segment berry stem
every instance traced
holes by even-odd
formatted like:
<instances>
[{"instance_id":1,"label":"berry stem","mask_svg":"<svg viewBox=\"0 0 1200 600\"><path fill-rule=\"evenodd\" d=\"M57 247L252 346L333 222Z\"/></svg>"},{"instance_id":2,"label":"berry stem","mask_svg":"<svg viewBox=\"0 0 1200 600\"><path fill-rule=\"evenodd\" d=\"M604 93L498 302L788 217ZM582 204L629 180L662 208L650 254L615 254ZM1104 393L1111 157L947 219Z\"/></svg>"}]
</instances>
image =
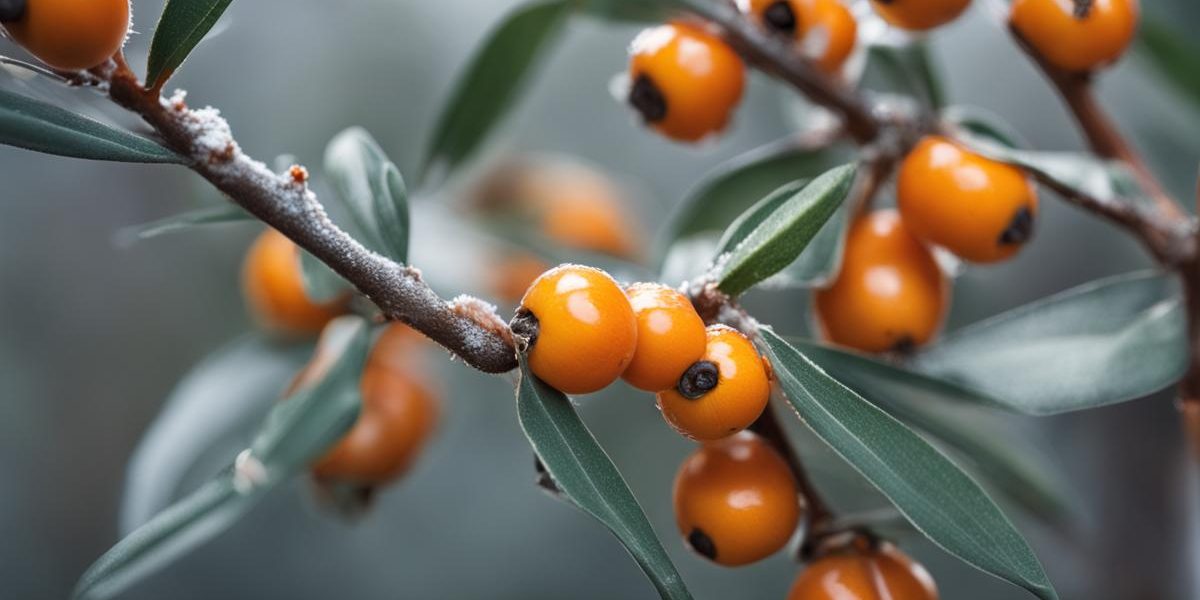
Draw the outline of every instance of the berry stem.
<instances>
[{"instance_id":1,"label":"berry stem","mask_svg":"<svg viewBox=\"0 0 1200 600\"><path fill-rule=\"evenodd\" d=\"M466 297L449 302L441 298L423 281L420 271L413 266L399 264L366 248L330 220L320 202L306 184L278 174L243 153L216 109L193 110L187 107L181 94L166 100L154 90L146 90L119 54L112 64L92 70L90 74L107 82L109 96L116 104L141 116L157 133L161 141L184 158L186 165L260 220L273 227L332 268L378 306L387 318L400 321L422 332L477 369L490 373L503 373L518 367L509 328L483 303Z\"/></svg>"}]
</instances>

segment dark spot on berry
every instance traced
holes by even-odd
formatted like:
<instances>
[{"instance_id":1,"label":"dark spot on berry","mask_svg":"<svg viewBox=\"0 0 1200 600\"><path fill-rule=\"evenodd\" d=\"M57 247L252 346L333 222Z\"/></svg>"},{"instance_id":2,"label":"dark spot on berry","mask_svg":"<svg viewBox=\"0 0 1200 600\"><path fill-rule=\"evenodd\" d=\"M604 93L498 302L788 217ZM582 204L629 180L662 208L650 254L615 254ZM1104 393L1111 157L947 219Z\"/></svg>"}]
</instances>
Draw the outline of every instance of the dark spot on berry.
<instances>
[{"instance_id":1,"label":"dark spot on berry","mask_svg":"<svg viewBox=\"0 0 1200 600\"><path fill-rule=\"evenodd\" d=\"M905 355L910 355L914 353L916 349L916 344L913 338L908 335L904 335L893 345L892 350L898 354Z\"/></svg>"},{"instance_id":2,"label":"dark spot on berry","mask_svg":"<svg viewBox=\"0 0 1200 600\"><path fill-rule=\"evenodd\" d=\"M661 91L651 79L645 75L638 75L629 91L628 102L639 112L646 123L654 123L663 120L667 113L667 104L666 99Z\"/></svg>"},{"instance_id":3,"label":"dark spot on berry","mask_svg":"<svg viewBox=\"0 0 1200 600\"><path fill-rule=\"evenodd\" d=\"M1080 20L1086 19L1089 15L1094 4L1094 0L1074 0L1073 2L1074 6L1073 15L1075 19Z\"/></svg>"},{"instance_id":4,"label":"dark spot on berry","mask_svg":"<svg viewBox=\"0 0 1200 600\"><path fill-rule=\"evenodd\" d=\"M780 0L767 7L763 14L764 21L770 29L782 33L793 35L797 27L797 20L795 14L787 0Z\"/></svg>"},{"instance_id":5,"label":"dark spot on berry","mask_svg":"<svg viewBox=\"0 0 1200 600\"><path fill-rule=\"evenodd\" d=\"M690 400L696 400L717 386L720 376L719 369L716 364L710 361L701 360L695 363L682 375L676 388L681 395Z\"/></svg>"},{"instance_id":6,"label":"dark spot on berry","mask_svg":"<svg viewBox=\"0 0 1200 600\"><path fill-rule=\"evenodd\" d=\"M703 556L711 560L716 560L717 552L715 545L710 537L698 528L693 528L687 538L687 542L691 549Z\"/></svg>"},{"instance_id":7,"label":"dark spot on berry","mask_svg":"<svg viewBox=\"0 0 1200 600\"><path fill-rule=\"evenodd\" d=\"M19 21L24 15L26 10L27 0L0 0L0 22L6 23Z\"/></svg>"},{"instance_id":8,"label":"dark spot on berry","mask_svg":"<svg viewBox=\"0 0 1200 600\"><path fill-rule=\"evenodd\" d=\"M510 323L510 328L514 335L527 340L527 348L532 348L537 341L540 329L537 317L530 311L526 309L519 310Z\"/></svg>"},{"instance_id":9,"label":"dark spot on berry","mask_svg":"<svg viewBox=\"0 0 1200 600\"><path fill-rule=\"evenodd\" d=\"M1001 234L998 240L1001 245L1011 245L1022 244L1029 240L1032 236L1034 224L1034 218L1033 214L1028 207L1022 207L1016 213L1005 230Z\"/></svg>"}]
</instances>

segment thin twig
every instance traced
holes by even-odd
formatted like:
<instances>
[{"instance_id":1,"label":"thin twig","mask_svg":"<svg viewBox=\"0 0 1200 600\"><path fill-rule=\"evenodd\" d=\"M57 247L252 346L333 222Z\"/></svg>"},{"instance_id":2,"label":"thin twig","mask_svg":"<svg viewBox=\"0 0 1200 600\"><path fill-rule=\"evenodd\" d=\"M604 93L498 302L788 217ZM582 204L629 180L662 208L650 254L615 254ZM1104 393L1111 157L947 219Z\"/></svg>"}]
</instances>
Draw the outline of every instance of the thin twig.
<instances>
[{"instance_id":1,"label":"thin twig","mask_svg":"<svg viewBox=\"0 0 1200 600\"><path fill-rule=\"evenodd\" d=\"M766 408L760 417L748 428L760 436L779 452L787 462L797 483L797 488L804 500L807 511L807 532L823 531L835 517L834 513L825 501L809 477L800 458L779 423L773 401Z\"/></svg>"},{"instance_id":2,"label":"thin twig","mask_svg":"<svg viewBox=\"0 0 1200 600\"><path fill-rule=\"evenodd\" d=\"M487 304L466 296L448 302L438 296L423 280L417 268L401 265L366 248L330 220L316 196L307 188L306 179L279 175L241 152L226 123L215 109L193 110L186 105L182 93L168 100L146 89L118 55L115 68L93 71L109 81L108 95L117 104L140 115L172 150L184 157L187 166L225 193L231 200L317 257L373 301L387 318L404 322L430 337L475 368L488 373L507 372L517 367L514 348L508 327Z\"/></svg>"},{"instance_id":3,"label":"thin twig","mask_svg":"<svg viewBox=\"0 0 1200 600\"><path fill-rule=\"evenodd\" d=\"M873 114L870 105L859 95L839 81L824 74L809 60L802 55L791 40L769 34L729 4L688 1L687 5L696 15L718 26L725 40L746 62L794 87L813 101L832 110L841 117L848 133L862 146L877 140L882 126Z\"/></svg>"}]
</instances>

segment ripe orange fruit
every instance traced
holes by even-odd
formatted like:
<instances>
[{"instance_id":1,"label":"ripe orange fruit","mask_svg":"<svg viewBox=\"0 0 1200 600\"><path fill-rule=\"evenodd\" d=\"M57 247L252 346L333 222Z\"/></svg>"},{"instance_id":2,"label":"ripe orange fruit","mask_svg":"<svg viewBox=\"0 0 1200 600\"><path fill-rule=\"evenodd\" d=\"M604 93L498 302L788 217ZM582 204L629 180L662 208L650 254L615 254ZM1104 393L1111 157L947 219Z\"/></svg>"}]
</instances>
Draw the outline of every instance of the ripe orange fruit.
<instances>
[{"instance_id":1,"label":"ripe orange fruit","mask_svg":"<svg viewBox=\"0 0 1200 600\"><path fill-rule=\"evenodd\" d=\"M899 214L893 210L879 210L864 216L853 224L847 237L841 270L831 286L815 293L816 318L823 337L834 343L868 352L908 349L929 342L940 328L948 308L948 282L928 249L908 231Z\"/></svg>"},{"instance_id":2,"label":"ripe orange fruit","mask_svg":"<svg viewBox=\"0 0 1200 600\"><path fill-rule=\"evenodd\" d=\"M526 292L512 325L514 333L530 337L529 362L531 371L549 385L567 394L583 394L598 391L617 379L632 360L637 341L637 322L629 300L619 285L605 272L594 268L576 265L561 265L541 275Z\"/></svg>"},{"instance_id":3,"label":"ripe orange fruit","mask_svg":"<svg viewBox=\"0 0 1200 600\"><path fill-rule=\"evenodd\" d=\"M294 243L274 229L268 229L255 240L243 262L242 285L246 302L255 319L269 330L286 335L313 335L319 332L329 321L345 312L346 300L342 299L322 304L316 303L309 299L305 292L299 259L299 249Z\"/></svg>"},{"instance_id":4,"label":"ripe orange fruit","mask_svg":"<svg viewBox=\"0 0 1200 600\"><path fill-rule=\"evenodd\" d=\"M630 86L628 102L638 111L645 122L667 137L680 141L696 141L724 129L743 92L745 77L743 64L739 56L720 39L699 27L682 23L670 23L642 31L631 44L629 72Z\"/></svg>"},{"instance_id":5,"label":"ripe orange fruit","mask_svg":"<svg viewBox=\"0 0 1200 600\"><path fill-rule=\"evenodd\" d=\"M1061 2L1057 0L1016 0L1011 4L1010 23L1025 40L1050 63L1062 69L1073 71L1088 71L1116 61L1126 50L1135 36L1139 18L1139 0L1094 0L1087 2Z\"/></svg>"},{"instance_id":6,"label":"ripe orange fruit","mask_svg":"<svg viewBox=\"0 0 1200 600\"><path fill-rule=\"evenodd\" d=\"M656 392L676 386L684 372L705 353L707 336L704 323L688 298L676 290L662 284L641 283L628 287L627 292L638 326L637 344L633 359L621 376L633 386L648 391Z\"/></svg>"},{"instance_id":7,"label":"ripe orange fruit","mask_svg":"<svg viewBox=\"0 0 1200 600\"><path fill-rule=\"evenodd\" d=\"M970 0L872 0L871 3L876 12L885 20L893 26L904 29L920 31L932 29L950 22L960 16L970 4Z\"/></svg>"},{"instance_id":8,"label":"ripe orange fruit","mask_svg":"<svg viewBox=\"0 0 1200 600\"><path fill-rule=\"evenodd\" d=\"M758 19L768 30L794 38L801 46L805 54L827 73L837 73L855 48L857 37L857 23L851 11L839 0L751 0L738 4Z\"/></svg>"},{"instance_id":9,"label":"ripe orange fruit","mask_svg":"<svg viewBox=\"0 0 1200 600\"><path fill-rule=\"evenodd\" d=\"M924 568L891 545L884 542L878 549L853 549L823 557L806 566L794 583L788 595L788 600L873 600L885 598L892 600L938 600L938 593L934 580Z\"/></svg>"},{"instance_id":10,"label":"ripe orange fruit","mask_svg":"<svg viewBox=\"0 0 1200 600\"><path fill-rule=\"evenodd\" d=\"M677 526L694 551L721 565L738 566L761 560L782 548L795 532L801 513L799 493L793 474L784 459L757 435L747 431L715 442L708 442L683 462L675 478L673 496Z\"/></svg>"},{"instance_id":11,"label":"ripe orange fruit","mask_svg":"<svg viewBox=\"0 0 1200 600\"><path fill-rule=\"evenodd\" d=\"M897 203L907 227L921 239L943 247L966 260L981 263L1001 261L1014 255L1032 236L1038 205L1037 193L1028 176L1016 167L984 157L947 138L929 135L920 141L902 162L897 179Z\"/></svg>"},{"instance_id":12,"label":"ripe orange fruit","mask_svg":"<svg viewBox=\"0 0 1200 600\"><path fill-rule=\"evenodd\" d=\"M704 441L720 439L738 432L752 424L761 414L769 401L770 389L765 362L749 340L742 333L723 325L714 325L707 328L707 340L704 355L686 371L676 386L657 393L658 405L665 419L680 433L693 439Z\"/></svg>"},{"instance_id":13,"label":"ripe orange fruit","mask_svg":"<svg viewBox=\"0 0 1200 600\"><path fill-rule=\"evenodd\" d=\"M52 67L64 70L85 70L103 63L120 51L125 41L130 21L129 0L25 0L22 8L11 2L6 2L8 10L0 16L0 22L13 39L40 60Z\"/></svg>"}]
</instances>

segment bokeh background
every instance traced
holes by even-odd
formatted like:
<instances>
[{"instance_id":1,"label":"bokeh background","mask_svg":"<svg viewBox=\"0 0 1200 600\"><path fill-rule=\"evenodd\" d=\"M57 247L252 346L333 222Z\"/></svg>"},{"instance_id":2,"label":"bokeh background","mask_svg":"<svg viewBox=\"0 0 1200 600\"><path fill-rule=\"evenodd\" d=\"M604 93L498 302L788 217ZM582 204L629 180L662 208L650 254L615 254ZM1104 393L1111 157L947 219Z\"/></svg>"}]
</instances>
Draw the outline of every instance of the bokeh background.
<instances>
[{"instance_id":1,"label":"bokeh background","mask_svg":"<svg viewBox=\"0 0 1200 600\"><path fill-rule=\"evenodd\" d=\"M65 598L83 570L119 538L119 514L128 461L176 383L203 357L251 329L236 286L239 261L257 226L232 224L131 244L117 243L119 229L218 200L199 178L180 168L119 165L50 157L0 146L0 597ZM374 513L350 525L318 510L302 481L278 490L231 530L126 593L128 598L652 598L654 592L617 542L598 524L533 486L532 456L514 417L510 382L440 360L446 414L439 435L412 474L382 495ZM406 173L413 172L454 75L490 24L514 3L509 1L445 0L441 2L260 0L233 3L221 34L200 46L173 83L191 90L190 103L220 106L246 151L265 160L284 152L318 168L326 141L349 124L367 127ZM1082 523L1070 539L1021 521L1064 598L1197 598L1196 580L1197 495L1188 493L1182 438L1169 393L1144 400L1057 418L1015 420L1011 442L1041 448L1065 480ZM790 91L758 75L729 135L701 148L677 146L643 131L607 89L637 28L577 20L489 151L547 151L574 154L605 168L629 187L641 222L655 225L701 176L720 161L787 134ZM625 474L698 599L782 598L796 569L783 554L748 569L724 570L691 556L675 534L669 499L671 476L691 446L668 430L646 394L618 386L582 401L582 413ZM1150 265L1138 247L1107 225L1047 197L1036 241L1011 263L967 271L958 281L951 328L1092 279ZM1080 139L1057 100L1010 41L986 2L976 2L966 17L936 34L934 46L953 100L1000 112L1038 148L1080 149ZM1200 148L1200 120L1134 58L1103 79L1102 96L1179 198L1191 198ZM946 599L1022 598L1024 593L968 568L911 535L900 540L937 576ZM121 123L134 124L89 94L0 73L0 85L62 101ZM802 293L760 293L747 302L764 321L795 330L804 327L806 299ZM1152 9L1183 24L1200 25L1200 9L1186 0L1155 0ZM229 408L237 381L214 387L211 411L242 410L250 428L266 406ZM220 464L249 439L235 430L199 464ZM135 0L135 30L149 33L162 2ZM844 478L836 460L807 443L819 471ZM438 255L446 240L417 235L417 257ZM143 64L150 36L136 34L129 45L133 64ZM437 268L474 270L471 254L454 254ZM442 193L417 202L444 202ZM212 428L197 417L196 432Z\"/></svg>"}]
</instances>

